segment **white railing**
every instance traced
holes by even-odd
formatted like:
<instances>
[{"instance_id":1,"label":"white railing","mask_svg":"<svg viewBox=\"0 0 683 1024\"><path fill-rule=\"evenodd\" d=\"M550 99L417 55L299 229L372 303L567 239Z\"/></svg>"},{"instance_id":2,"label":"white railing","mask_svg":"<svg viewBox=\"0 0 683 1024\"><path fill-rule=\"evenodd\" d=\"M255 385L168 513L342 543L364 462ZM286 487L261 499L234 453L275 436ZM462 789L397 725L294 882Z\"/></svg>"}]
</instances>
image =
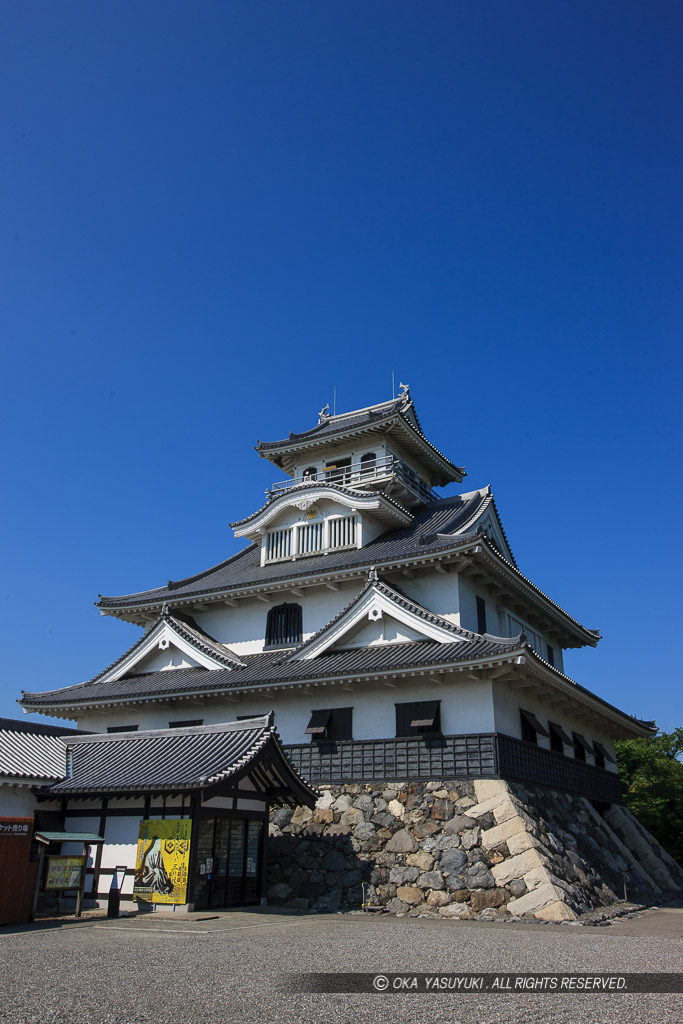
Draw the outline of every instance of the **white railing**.
<instances>
[{"instance_id":1,"label":"white railing","mask_svg":"<svg viewBox=\"0 0 683 1024\"><path fill-rule=\"evenodd\" d=\"M357 515L351 515L343 517L333 517L315 522L296 524L286 529L274 530L267 534L265 541L265 561L270 562L357 546L359 536Z\"/></svg>"},{"instance_id":2,"label":"white railing","mask_svg":"<svg viewBox=\"0 0 683 1024\"><path fill-rule=\"evenodd\" d=\"M274 496L293 487L306 484L317 485L326 482L354 487L362 487L383 480L395 479L426 502L435 500L435 494L420 478L418 474L403 462L391 454L379 458L355 461L345 466L333 466L318 470L315 475L302 475L275 482L267 493Z\"/></svg>"},{"instance_id":3,"label":"white railing","mask_svg":"<svg viewBox=\"0 0 683 1024\"><path fill-rule=\"evenodd\" d=\"M296 535L296 553L301 554L309 554L324 550L324 523L321 521L302 525L294 528Z\"/></svg>"},{"instance_id":4,"label":"white railing","mask_svg":"<svg viewBox=\"0 0 683 1024\"><path fill-rule=\"evenodd\" d=\"M347 517L333 518L329 519L329 545L330 549L356 545L356 516L352 515Z\"/></svg>"},{"instance_id":5,"label":"white railing","mask_svg":"<svg viewBox=\"0 0 683 1024\"><path fill-rule=\"evenodd\" d=\"M290 529L284 530L276 530L269 533L266 540L266 560L270 561L283 559L291 556L291 547L292 533Z\"/></svg>"}]
</instances>

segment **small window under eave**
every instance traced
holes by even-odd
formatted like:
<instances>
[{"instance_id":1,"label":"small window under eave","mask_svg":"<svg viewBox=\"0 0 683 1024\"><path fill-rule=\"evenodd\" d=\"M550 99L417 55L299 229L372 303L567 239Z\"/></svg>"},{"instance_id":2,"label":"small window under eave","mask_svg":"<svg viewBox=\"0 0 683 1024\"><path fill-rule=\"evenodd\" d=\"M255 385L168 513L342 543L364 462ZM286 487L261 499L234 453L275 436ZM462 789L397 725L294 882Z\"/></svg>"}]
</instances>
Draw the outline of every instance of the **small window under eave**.
<instances>
[{"instance_id":1,"label":"small window under eave","mask_svg":"<svg viewBox=\"0 0 683 1024\"><path fill-rule=\"evenodd\" d=\"M549 725L564 744L570 747L574 745L574 741L561 726L553 722L549 722Z\"/></svg>"},{"instance_id":2,"label":"small window under eave","mask_svg":"<svg viewBox=\"0 0 683 1024\"><path fill-rule=\"evenodd\" d=\"M574 732L574 745L580 746L583 750L592 755L594 755L594 750L590 743L580 734Z\"/></svg>"},{"instance_id":3,"label":"small window under eave","mask_svg":"<svg viewBox=\"0 0 683 1024\"><path fill-rule=\"evenodd\" d=\"M600 753L605 760L615 764L616 760L612 754L600 743L594 740L593 747Z\"/></svg>"},{"instance_id":4,"label":"small window under eave","mask_svg":"<svg viewBox=\"0 0 683 1024\"><path fill-rule=\"evenodd\" d=\"M545 737L549 737L549 733L546 729L533 714L523 709L520 709L521 716L536 733L537 735L541 735Z\"/></svg>"},{"instance_id":5,"label":"small window under eave","mask_svg":"<svg viewBox=\"0 0 683 1024\"><path fill-rule=\"evenodd\" d=\"M416 727L424 728L422 727L433 728L439 712L439 701L432 702L424 702L417 713L416 717L413 717L410 723L411 728Z\"/></svg>"},{"instance_id":6,"label":"small window under eave","mask_svg":"<svg viewBox=\"0 0 683 1024\"><path fill-rule=\"evenodd\" d=\"M305 732L307 734L319 736L324 734L327 728L331 713L331 710L317 710L312 712L310 720Z\"/></svg>"}]
</instances>

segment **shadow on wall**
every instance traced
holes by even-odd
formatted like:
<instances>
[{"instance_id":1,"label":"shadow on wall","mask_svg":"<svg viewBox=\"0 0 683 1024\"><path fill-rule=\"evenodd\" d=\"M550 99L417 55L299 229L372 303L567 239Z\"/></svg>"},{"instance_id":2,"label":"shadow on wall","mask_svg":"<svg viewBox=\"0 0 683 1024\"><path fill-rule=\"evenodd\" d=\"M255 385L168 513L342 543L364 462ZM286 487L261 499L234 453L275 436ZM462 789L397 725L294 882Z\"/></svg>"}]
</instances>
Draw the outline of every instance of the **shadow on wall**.
<instances>
[{"instance_id":1,"label":"shadow on wall","mask_svg":"<svg viewBox=\"0 0 683 1024\"><path fill-rule=\"evenodd\" d=\"M320 836L308 838L299 838L293 835L272 836L269 843L268 884L268 901L292 909L327 912L360 907L363 898L362 882L370 883L373 872L373 864L358 857L350 836Z\"/></svg>"}]
</instances>

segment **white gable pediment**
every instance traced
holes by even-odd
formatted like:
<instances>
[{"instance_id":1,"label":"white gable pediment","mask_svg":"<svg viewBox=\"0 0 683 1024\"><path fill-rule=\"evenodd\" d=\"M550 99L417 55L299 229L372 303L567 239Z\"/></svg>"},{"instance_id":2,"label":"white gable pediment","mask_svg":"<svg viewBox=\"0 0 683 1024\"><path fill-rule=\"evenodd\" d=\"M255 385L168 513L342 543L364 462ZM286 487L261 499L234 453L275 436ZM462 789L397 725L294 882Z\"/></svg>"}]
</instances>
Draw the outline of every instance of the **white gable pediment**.
<instances>
[{"instance_id":1,"label":"white gable pediment","mask_svg":"<svg viewBox=\"0 0 683 1024\"><path fill-rule=\"evenodd\" d=\"M174 620L172 616L164 614L130 651L97 678L99 682L114 681L128 675L133 675L176 668L201 667L209 670L231 668L230 663L242 664L226 647L224 655L218 643L207 638L206 644L201 643L201 638L193 639L193 630Z\"/></svg>"},{"instance_id":2,"label":"white gable pediment","mask_svg":"<svg viewBox=\"0 0 683 1024\"><path fill-rule=\"evenodd\" d=\"M403 597L385 584L378 581L361 592L356 600L338 617L320 631L291 656L290 661L309 660L327 650L355 646L365 646L421 640L430 640L444 643L465 642L468 637L456 627Z\"/></svg>"},{"instance_id":3,"label":"white gable pediment","mask_svg":"<svg viewBox=\"0 0 683 1024\"><path fill-rule=\"evenodd\" d=\"M170 643L166 646L159 645L128 670L129 676L178 668L196 668L201 666L194 656L191 656L180 648L174 643Z\"/></svg>"},{"instance_id":4,"label":"white gable pediment","mask_svg":"<svg viewBox=\"0 0 683 1024\"><path fill-rule=\"evenodd\" d=\"M389 643L396 643L425 640L425 634L389 614L384 614L379 618L364 618L342 636L338 642L332 645L328 650L346 649L352 647L367 647Z\"/></svg>"}]
</instances>

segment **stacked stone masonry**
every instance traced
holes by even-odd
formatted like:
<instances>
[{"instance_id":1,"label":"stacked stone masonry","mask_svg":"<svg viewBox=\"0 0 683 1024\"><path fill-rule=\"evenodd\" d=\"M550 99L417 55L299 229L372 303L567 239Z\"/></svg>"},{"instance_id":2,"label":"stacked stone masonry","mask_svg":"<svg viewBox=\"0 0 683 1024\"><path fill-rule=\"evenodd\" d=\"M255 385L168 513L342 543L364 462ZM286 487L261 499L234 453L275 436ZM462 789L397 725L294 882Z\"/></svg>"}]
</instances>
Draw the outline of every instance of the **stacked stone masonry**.
<instances>
[{"instance_id":1,"label":"stacked stone masonry","mask_svg":"<svg viewBox=\"0 0 683 1024\"><path fill-rule=\"evenodd\" d=\"M322 786L316 808L279 809L271 815L268 902L300 910L327 912L361 906L363 902L399 915L499 919L512 915L558 921L576 919L579 914L622 898L641 898L681 888L683 872L623 807L614 804L603 818L585 798L542 788L521 787L501 780L452 780L427 782L354 784Z\"/></svg>"}]
</instances>

